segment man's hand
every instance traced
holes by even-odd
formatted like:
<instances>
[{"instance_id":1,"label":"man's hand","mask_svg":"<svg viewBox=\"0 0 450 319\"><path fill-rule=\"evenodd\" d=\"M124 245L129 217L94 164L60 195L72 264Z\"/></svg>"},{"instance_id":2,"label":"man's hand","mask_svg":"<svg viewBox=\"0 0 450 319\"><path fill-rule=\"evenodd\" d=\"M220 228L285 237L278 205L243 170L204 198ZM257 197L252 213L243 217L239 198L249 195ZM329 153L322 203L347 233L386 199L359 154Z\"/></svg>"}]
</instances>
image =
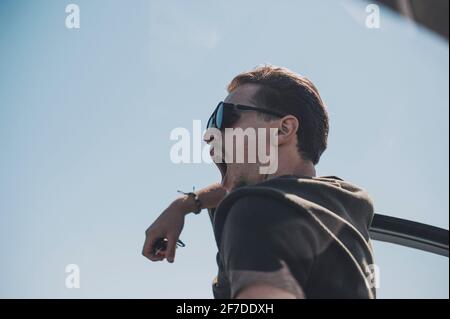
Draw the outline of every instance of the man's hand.
<instances>
[{"instance_id":1,"label":"man's hand","mask_svg":"<svg viewBox=\"0 0 450 319\"><path fill-rule=\"evenodd\" d=\"M159 217L154 222L145 232L146 238L144 245L142 254L152 261L159 261L166 258L168 262L173 262L175 257L176 244L184 225L185 216L189 211L185 201L188 199L180 198L172 203L167 209L163 211ZM160 238L167 238L167 249L155 255L152 254L152 250L154 243Z\"/></svg>"},{"instance_id":2,"label":"man's hand","mask_svg":"<svg viewBox=\"0 0 450 319\"><path fill-rule=\"evenodd\" d=\"M175 254L176 244L184 225L185 216L189 213L197 210L198 208L192 197L186 196L182 196L173 202L155 221L145 232L146 238L143 249L142 254L152 261L159 261L165 258L170 262L174 262ZM202 208L212 208L216 207L226 194L226 190L222 188L220 184L216 183L200 190L196 192L201 204ZM154 243L160 238L165 238L168 240L167 245L167 249L155 255L151 254Z\"/></svg>"}]
</instances>

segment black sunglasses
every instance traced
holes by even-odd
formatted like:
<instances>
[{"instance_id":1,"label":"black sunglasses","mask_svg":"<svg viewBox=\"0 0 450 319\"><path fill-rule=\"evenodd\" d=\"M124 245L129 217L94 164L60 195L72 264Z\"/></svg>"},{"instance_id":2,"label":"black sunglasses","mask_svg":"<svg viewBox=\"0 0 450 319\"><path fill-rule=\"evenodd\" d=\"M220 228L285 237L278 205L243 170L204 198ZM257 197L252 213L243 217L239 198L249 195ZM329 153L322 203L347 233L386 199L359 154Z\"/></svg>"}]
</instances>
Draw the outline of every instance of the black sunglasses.
<instances>
[{"instance_id":1,"label":"black sunglasses","mask_svg":"<svg viewBox=\"0 0 450 319\"><path fill-rule=\"evenodd\" d=\"M220 130L227 128L232 127L234 123L240 118L239 111L255 111L261 113L272 115L277 117L281 117L285 116L284 114L274 111L262 108L250 106L220 102L210 117L207 124L207 129L212 128L216 128Z\"/></svg>"}]
</instances>

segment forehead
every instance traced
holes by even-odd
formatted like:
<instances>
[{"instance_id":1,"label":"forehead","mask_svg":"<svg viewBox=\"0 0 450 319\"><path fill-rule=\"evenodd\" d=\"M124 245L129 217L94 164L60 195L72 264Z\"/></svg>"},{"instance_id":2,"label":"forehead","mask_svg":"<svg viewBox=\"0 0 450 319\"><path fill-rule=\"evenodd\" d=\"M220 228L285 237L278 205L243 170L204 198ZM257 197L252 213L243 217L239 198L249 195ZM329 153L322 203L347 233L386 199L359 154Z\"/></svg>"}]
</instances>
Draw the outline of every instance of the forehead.
<instances>
[{"instance_id":1,"label":"forehead","mask_svg":"<svg viewBox=\"0 0 450 319\"><path fill-rule=\"evenodd\" d=\"M235 104L240 104L252 106L255 106L256 103L254 97L256 93L260 88L260 86L256 84L248 83L250 84L244 84L240 86L235 89L230 93L228 95L223 102Z\"/></svg>"}]
</instances>

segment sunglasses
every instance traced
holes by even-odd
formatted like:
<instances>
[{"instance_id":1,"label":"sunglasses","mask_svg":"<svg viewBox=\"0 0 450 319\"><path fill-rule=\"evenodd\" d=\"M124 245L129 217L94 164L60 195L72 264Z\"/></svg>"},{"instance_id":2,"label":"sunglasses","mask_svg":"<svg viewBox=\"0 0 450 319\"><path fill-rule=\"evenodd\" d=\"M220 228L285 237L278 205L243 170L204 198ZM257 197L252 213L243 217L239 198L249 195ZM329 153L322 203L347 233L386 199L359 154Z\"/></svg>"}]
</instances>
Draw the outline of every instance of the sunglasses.
<instances>
[{"instance_id":1,"label":"sunglasses","mask_svg":"<svg viewBox=\"0 0 450 319\"><path fill-rule=\"evenodd\" d=\"M262 108L250 106L220 102L210 117L207 123L207 129L211 128L215 128L221 130L225 128L229 128L233 126L240 117L240 111L255 111L261 113L272 115L278 117L283 117L286 115L281 113L274 111Z\"/></svg>"}]
</instances>

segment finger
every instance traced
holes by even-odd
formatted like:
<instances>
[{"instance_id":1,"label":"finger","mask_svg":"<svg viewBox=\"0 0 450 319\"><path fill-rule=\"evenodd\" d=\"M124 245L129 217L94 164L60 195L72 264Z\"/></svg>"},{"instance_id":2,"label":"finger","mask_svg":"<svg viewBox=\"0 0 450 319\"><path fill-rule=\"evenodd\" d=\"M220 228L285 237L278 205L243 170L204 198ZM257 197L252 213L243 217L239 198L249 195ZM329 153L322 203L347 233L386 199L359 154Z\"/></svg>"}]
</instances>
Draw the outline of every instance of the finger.
<instances>
[{"instance_id":1,"label":"finger","mask_svg":"<svg viewBox=\"0 0 450 319\"><path fill-rule=\"evenodd\" d=\"M166 258L168 262L173 263L175 258L175 253L177 238L173 237L175 236L171 236L169 237L168 238L168 243L167 248L165 254Z\"/></svg>"},{"instance_id":2,"label":"finger","mask_svg":"<svg viewBox=\"0 0 450 319\"><path fill-rule=\"evenodd\" d=\"M150 251L146 251L146 252L142 254L147 258L152 261L160 261L164 259L164 255L160 252L158 251L157 253L153 253Z\"/></svg>"},{"instance_id":3,"label":"finger","mask_svg":"<svg viewBox=\"0 0 450 319\"><path fill-rule=\"evenodd\" d=\"M152 253L152 249L153 245L156 240L156 238L152 236L147 236L146 240L145 241L142 253L145 257L152 261L158 261L163 259L164 258L160 256Z\"/></svg>"},{"instance_id":4,"label":"finger","mask_svg":"<svg viewBox=\"0 0 450 319\"><path fill-rule=\"evenodd\" d=\"M160 261L164 259L165 258L164 253L164 252L159 249L153 254L152 253L152 258L156 261Z\"/></svg>"}]
</instances>

